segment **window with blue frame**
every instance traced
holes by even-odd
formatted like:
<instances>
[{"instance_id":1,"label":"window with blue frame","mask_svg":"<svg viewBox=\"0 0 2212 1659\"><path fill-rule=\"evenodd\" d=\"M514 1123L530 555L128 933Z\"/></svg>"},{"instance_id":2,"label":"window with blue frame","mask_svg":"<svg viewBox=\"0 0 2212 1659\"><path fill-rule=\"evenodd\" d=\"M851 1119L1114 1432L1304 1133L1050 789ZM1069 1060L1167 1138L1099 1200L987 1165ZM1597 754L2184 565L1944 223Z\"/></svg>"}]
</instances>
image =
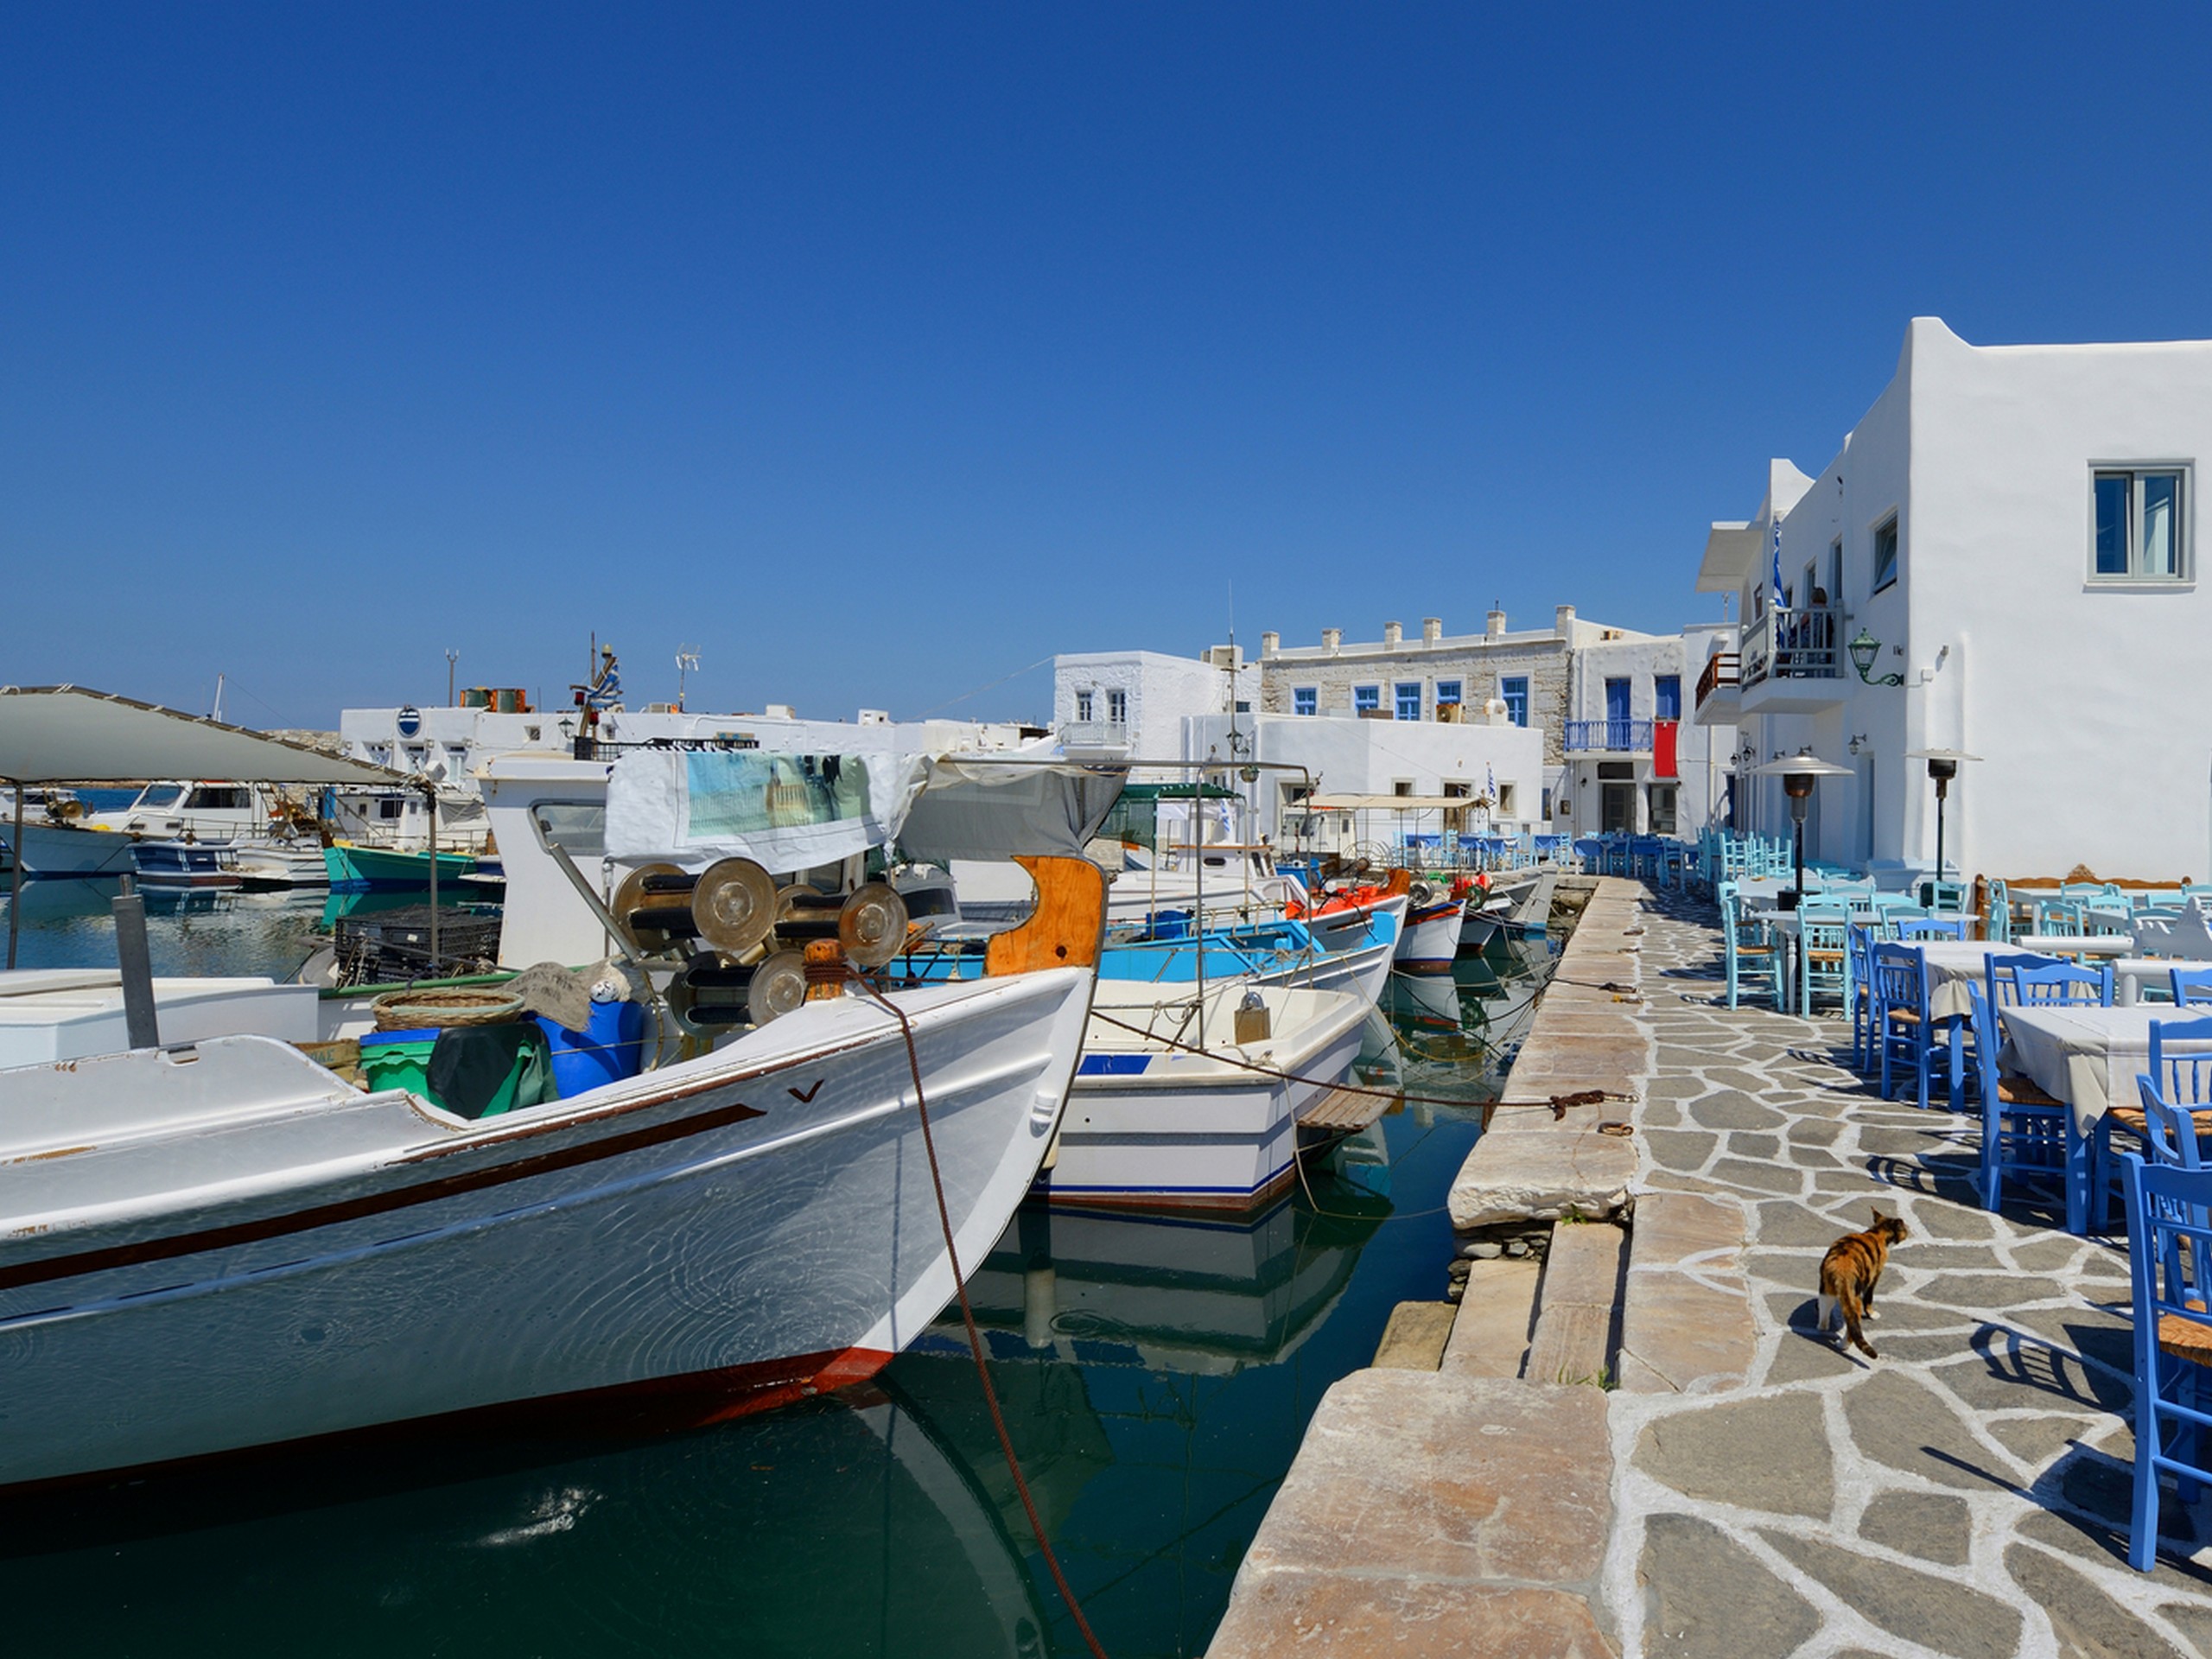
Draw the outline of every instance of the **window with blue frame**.
<instances>
[{"instance_id":1,"label":"window with blue frame","mask_svg":"<svg viewBox=\"0 0 2212 1659\"><path fill-rule=\"evenodd\" d=\"M1438 681L1436 686L1435 701L1440 707L1449 704L1455 705L1462 702L1462 682L1456 679Z\"/></svg>"},{"instance_id":2,"label":"window with blue frame","mask_svg":"<svg viewBox=\"0 0 2212 1659\"><path fill-rule=\"evenodd\" d=\"M1529 726L1529 677L1525 676L1502 677L1500 683L1500 696L1508 706L1509 719L1511 724L1523 728Z\"/></svg>"},{"instance_id":3,"label":"window with blue frame","mask_svg":"<svg viewBox=\"0 0 2212 1659\"><path fill-rule=\"evenodd\" d=\"M1422 688L1420 683L1397 683L1395 687L1395 717L1400 721L1419 721L1421 716Z\"/></svg>"},{"instance_id":4,"label":"window with blue frame","mask_svg":"<svg viewBox=\"0 0 2212 1659\"><path fill-rule=\"evenodd\" d=\"M1356 714L1363 714L1377 710L1380 707L1380 685L1370 684L1354 687L1354 709Z\"/></svg>"},{"instance_id":5,"label":"window with blue frame","mask_svg":"<svg viewBox=\"0 0 2212 1659\"><path fill-rule=\"evenodd\" d=\"M1655 719L1677 721L1681 717L1681 677L1677 675L1655 676Z\"/></svg>"},{"instance_id":6,"label":"window with blue frame","mask_svg":"<svg viewBox=\"0 0 2212 1659\"><path fill-rule=\"evenodd\" d=\"M1293 693L1293 713L1298 715L1315 715L1318 712L1318 687L1294 687Z\"/></svg>"}]
</instances>

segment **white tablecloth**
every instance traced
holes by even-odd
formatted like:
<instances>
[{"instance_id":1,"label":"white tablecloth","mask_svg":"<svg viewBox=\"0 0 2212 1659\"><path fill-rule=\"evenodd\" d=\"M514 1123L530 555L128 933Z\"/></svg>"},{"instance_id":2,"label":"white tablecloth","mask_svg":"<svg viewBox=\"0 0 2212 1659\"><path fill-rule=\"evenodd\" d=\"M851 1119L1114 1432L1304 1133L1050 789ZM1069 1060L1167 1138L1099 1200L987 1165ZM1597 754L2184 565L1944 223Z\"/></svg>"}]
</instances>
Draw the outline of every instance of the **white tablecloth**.
<instances>
[{"instance_id":1,"label":"white tablecloth","mask_svg":"<svg viewBox=\"0 0 2212 1659\"><path fill-rule=\"evenodd\" d=\"M2079 937L2061 935L2026 935L2012 941L2014 950L2046 955L2124 957L2134 948L2132 935L2118 934Z\"/></svg>"},{"instance_id":2,"label":"white tablecloth","mask_svg":"<svg viewBox=\"0 0 2212 1659\"><path fill-rule=\"evenodd\" d=\"M2069 1105L2077 1129L2086 1137L2114 1100L2131 1104L2137 1100L2136 1076L2147 1070L2150 1024L2176 1017L2171 1006L2143 1005L2131 1007L2014 1006L1999 1011L2005 1039L1999 1053L1999 1068L2027 1077L2050 1095ZM2194 1043L2178 1046L2185 1052L2205 1052L2208 1045Z\"/></svg>"},{"instance_id":3,"label":"white tablecloth","mask_svg":"<svg viewBox=\"0 0 2212 1659\"><path fill-rule=\"evenodd\" d=\"M1937 941L1925 942L1921 947L1927 966L1931 1016L1936 1019L1964 1018L1971 1015L1970 988L1985 982L1986 958L1993 952L2013 954L2017 947L1975 941Z\"/></svg>"}]
</instances>

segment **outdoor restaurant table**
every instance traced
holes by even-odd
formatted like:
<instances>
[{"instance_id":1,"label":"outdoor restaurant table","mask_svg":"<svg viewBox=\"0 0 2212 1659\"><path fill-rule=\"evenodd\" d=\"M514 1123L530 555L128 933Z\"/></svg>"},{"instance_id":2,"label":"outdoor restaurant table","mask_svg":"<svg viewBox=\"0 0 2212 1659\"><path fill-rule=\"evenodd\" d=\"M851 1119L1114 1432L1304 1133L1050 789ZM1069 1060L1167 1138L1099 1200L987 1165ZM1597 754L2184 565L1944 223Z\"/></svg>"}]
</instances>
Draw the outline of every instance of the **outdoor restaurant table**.
<instances>
[{"instance_id":1,"label":"outdoor restaurant table","mask_svg":"<svg viewBox=\"0 0 2212 1659\"><path fill-rule=\"evenodd\" d=\"M2113 1102L2132 1103L2136 1097L2135 1077L2148 1068L2149 1027L2153 1020L2173 1019L2175 1011L2168 1005L2142 1005L2128 1007L2038 1005L2007 1007L1999 1012L2005 1035L1999 1058L2000 1070L2024 1076L2067 1107L2066 1157L2067 1228L2076 1235L2086 1232L2091 1194L2088 1191L2088 1141ZM2182 1045L2183 1052L2204 1052L2206 1044Z\"/></svg>"},{"instance_id":2,"label":"outdoor restaurant table","mask_svg":"<svg viewBox=\"0 0 2212 1659\"><path fill-rule=\"evenodd\" d=\"M2145 984L2162 991L2168 989L2171 973L2175 969L2197 969L2209 965L2203 962L2178 958L2127 958L2119 960L2112 963L2115 977L2115 1001L2123 1006L2135 1006ZM2158 1005L2170 1010L2173 1006L2170 1001Z\"/></svg>"},{"instance_id":3,"label":"outdoor restaurant table","mask_svg":"<svg viewBox=\"0 0 2212 1659\"><path fill-rule=\"evenodd\" d=\"M2079 936L2032 934L2018 937L2011 943L2015 950L2044 955L2125 957L2133 947L2133 935L2122 934Z\"/></svg>"},{"instance_id":4,"label":"outdoor restaurant table","mask_svg":"<svg viewBox=\"0 0 2212 1659\"><path fill-rule=\"evenodd\" d=\"M1984 982L1986 959L1993 952L2011 953L2016 946L1978 941L1930 940L1919 945L1927 965L1930 1015L1936 1020L1962 1019L1971 1015L1970 990Z\"/></svg>"}]
</instances>

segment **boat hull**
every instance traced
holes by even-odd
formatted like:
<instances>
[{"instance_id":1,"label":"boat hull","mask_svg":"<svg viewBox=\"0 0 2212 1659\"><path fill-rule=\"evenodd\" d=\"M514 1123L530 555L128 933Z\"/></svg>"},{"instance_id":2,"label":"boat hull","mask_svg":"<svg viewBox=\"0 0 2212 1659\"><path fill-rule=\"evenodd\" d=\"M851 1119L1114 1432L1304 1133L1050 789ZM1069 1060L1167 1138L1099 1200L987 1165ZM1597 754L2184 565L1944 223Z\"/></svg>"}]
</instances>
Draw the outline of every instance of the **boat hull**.
<instances>
[{"instance_id":1,"label":"boat hull","mask_svg":"<svg viewBox=\"0 0 2212 1659\"><path fill-rule=\"evenodd\" d=\"M810 1005L715 1054L551 1106L471 1125L401 1094L231 1099L232 1139L259 1132L300 1143L297 1179L185 1181L181 1128L131 1133L90 1124L74 1156L109 1161L127 1186L133 1158L163 1160L164 1194L100 1203L63 1152L18 1167L0 1236L0 1373L10 1377L0 1487L63 1481L292 1441L499 1412L604 1414L610 1402L681 1402L683 1421L755 1411L866 1377L921 1332L954 1293L900 1029L881 1009L854 998ZM980 1262L1014 1211L1056 1128L1089 1004L1089 973L1065 969L911 994L913 1027L960 1260ZM320 1069L264 1039L204 1043L189 1065L156 1050L0 1074L0 1123L34 1122L55 1098L146 1101L166 1122L198 1125L270 1067ZM411 1120L406 1143L359 1156L351 1142Z\"/></svg>"},{"instance_id":2,"label":"boat hull","mask_svg":"<svg viewBox=\"0 0 2212 1659\"><path fill-rule=\"evenodd\" d=\"M1109 1046L1096 1020L1042 1195L1054 1205L1143 1210L1245 1211L1271 1200L1294 1179L1298 1112L1341 1079L1357 1057L1370 1006L1353 995L1290 992L1287 995L1326 996L1328 1005L1287 1039L1249 1051L1257 1071L1220 1058L1164 1047ZM1098 1014L1121 1019L1126 1012L1103 1006Z\"/></svg>"},{"instance_id":3,"label":"boat hull","mask_svg":"<svg viewBox=\"0 0 2212 1659\"><path fill-rule=\"evenodd\" d=\"M1402 971L1418 973L1448 973L1460 949L1465 907L1464 900L1454 899L1410 909L1396 945L1395 965Z\"/></svg>"},{"instance_id":4,"label":"boat hull","mask_svg":"<svg viewBox=\"0 0 2212 1659\"><path fill-rule=\"evenodd\" d=\"M136 838L121 832L26 822L22 827L20 856L25 876L95 876L132 873L134 867L131 850Z\"/></svg>"},{"instance_id":5,"label":"boat hull","mask_svg":"<svg viewBox=\"0 0 2212 1659\"><path fill-rule=\"evenodd\" d=\"M337 891L424 887L429 886L431 857L426 851L398 851L340 842L321 850L330 886ZM469 855L440 853L435 859L439 881L456 880L474 868L475 860Z\"/></svg>"}]
</instances>

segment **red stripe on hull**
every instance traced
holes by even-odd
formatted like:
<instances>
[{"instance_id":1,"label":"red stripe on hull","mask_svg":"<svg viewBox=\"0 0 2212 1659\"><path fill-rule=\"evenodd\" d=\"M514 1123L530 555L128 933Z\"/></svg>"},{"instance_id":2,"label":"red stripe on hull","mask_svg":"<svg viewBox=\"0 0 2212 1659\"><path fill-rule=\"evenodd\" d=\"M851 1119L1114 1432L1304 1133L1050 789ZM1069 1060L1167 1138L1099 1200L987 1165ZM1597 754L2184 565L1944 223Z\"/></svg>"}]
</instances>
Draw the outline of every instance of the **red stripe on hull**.
<instances>
[{"instance_id":1,"label":"red stripe on hull","mask_svg":"<svg viewBox=\"0 0 2212 1659\"><path fill-rule=\"evenodd\" d=\"M488 1438L528 1439L548 1434L633 1440L694 1429L776 1408L869 1380L896 1356L890 1351L854 1347L524 1400L499 1402L423 1417L134 1465L79 1472L0 1487L8 1499L92 1484L171 1477L262 1458L284 1458L377 1444L463 1440L475 1445Z\"/></svg>"}]
</instances>

